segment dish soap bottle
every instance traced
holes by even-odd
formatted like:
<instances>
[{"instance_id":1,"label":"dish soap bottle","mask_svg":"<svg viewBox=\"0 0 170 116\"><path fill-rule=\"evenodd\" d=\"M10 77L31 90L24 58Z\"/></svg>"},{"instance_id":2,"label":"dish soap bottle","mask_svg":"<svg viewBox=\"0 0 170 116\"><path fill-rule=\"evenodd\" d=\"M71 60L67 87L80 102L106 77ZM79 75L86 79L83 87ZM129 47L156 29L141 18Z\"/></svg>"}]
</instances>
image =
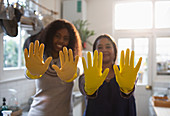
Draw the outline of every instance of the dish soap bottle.
<instances>
[{"instance_id":1,"label":"dish soap bottle","mask_svg":"<svg viewBox=\"0 0 170 116\"><path fill-rule=\"evenodd\" d=\"M3 101L3 103L1 107L0 114L0 116L3 116L2 111L7 110L8 110L8 106L6 104L6 98L4 96Z\"/></svg>"}]
</instances>

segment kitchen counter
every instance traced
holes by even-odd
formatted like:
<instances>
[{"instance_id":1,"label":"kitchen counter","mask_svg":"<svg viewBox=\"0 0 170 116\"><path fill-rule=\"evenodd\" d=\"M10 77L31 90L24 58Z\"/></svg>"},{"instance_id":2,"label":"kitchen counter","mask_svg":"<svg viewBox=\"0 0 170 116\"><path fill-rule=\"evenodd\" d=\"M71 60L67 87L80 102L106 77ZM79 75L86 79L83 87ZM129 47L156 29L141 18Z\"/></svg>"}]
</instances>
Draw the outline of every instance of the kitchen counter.
<instances>
[{"instance_id":1,"label":"kitchen counter","mask_svg":"<svg viewBox=\"0 0 170 116\"><path fill-rule=\"evenodd\" d=\"M157 115L155 116L170 116L170 108L164 107L160 107L154 106L152 99L151 101L150 99L151 105L155 113L155 115L153 116Z\"/></svg>"}]
</instances>

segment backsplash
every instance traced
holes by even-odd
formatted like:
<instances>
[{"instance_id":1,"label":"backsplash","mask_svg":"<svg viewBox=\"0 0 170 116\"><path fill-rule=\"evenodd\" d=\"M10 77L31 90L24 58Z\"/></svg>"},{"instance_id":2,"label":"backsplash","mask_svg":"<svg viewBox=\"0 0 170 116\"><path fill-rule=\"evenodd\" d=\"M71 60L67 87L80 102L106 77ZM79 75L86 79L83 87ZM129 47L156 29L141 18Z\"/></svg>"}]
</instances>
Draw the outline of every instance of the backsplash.
<instances>
[{"instance_id":1,"label":"backsplash","mask_svg":"<svg viewBox=\"0 0 170 116\"><path fill-rule=\"evenodd\" d=\"M26 79L24 76L23 79L21 79L10 81L4 82L0 82L0 107L2 104L2 98L5 97L7 101L6 104L7 102L7 106L8 105L8 101L11 96L10 91L7 89L15 89L17 92L16 96L20 105L23 104L28 103L28 99L33 95L34 95L35 91L35 81L33 80Z\"/></svg>"}]
</instances>

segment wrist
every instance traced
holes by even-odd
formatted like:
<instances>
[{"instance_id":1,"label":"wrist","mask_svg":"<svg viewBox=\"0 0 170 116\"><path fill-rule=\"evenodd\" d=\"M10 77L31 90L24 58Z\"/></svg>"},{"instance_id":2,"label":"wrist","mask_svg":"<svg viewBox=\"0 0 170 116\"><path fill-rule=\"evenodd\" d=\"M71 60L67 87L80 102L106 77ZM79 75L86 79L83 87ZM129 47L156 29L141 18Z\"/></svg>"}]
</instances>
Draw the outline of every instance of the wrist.
<instances>
[{"instance_id":1,"label":"wrist","mask_svg":"<svg viewBox=\"0 0 170 116\"><path fill-rule=\"evenodd\" d=\"M75 73L73 77L71 79L67 80L64 81L66 82L70 82L74 81L77 77L77 73Z\"/></svg>"},{"instance_id":2,"label":"wrist","mask_svg":"<svg viewBox=\"0 0 170 116\"><path fill-rule=\"evenodd\" d=\"M29 78L33 79L37 79L41 77L43 75L34 75L30 73L28 69L26 70L26 74Z\"/></svg>"},{"instance_id":3,"label":"wrist","mask_svg":"<svg viewBox=\"0 0 170 116\"><path fill-rule=\"evenodd\" d=\"M87 88L85 85L84 89L87 95L92 95L98 90L96 90L92 88Z\"/></svg>"},{"instance_id":4,"label":"wrist","mask_svg":"<svg viewBox=\"0 0 170 116\"><path fill-rule=\"evenodd\" d=\"M132 89L128 89L122 88L120 86L120 91L126 94L128 94L132 92L133 91L133 87Z\"/></svg>"}]
</instances>

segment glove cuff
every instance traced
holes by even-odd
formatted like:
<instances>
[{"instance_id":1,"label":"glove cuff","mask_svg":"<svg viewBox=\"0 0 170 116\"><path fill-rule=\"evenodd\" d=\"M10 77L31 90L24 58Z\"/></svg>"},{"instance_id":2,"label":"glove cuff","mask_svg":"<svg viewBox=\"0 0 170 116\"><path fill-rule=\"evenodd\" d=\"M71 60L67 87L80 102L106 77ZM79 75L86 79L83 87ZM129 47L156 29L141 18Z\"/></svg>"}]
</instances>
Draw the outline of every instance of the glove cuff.
<instances>
[{"instance_id":1,"label":"glove cuff","mask_svg":"<svg viewBox=\"0 0 170 116\"><path fill-rule=\"evenodd\" d=\"M91 89L86 87L85 85L84 89L87 95L93 95L96 91L96 90L91 88Z\"/></svg>"},{"instance_id":2,"label":"glove cuff","mask_svg":"<svg viewBox=\"0 0 170 116\"><path fill-rule=\"evenodd\" d=\"M132 92L133 90L133 88L129 90L124 89L120 88L120 92L121 91L126 94L128 94Z\"/></svg>"},{"instance_id":3,"label":"glove cuff","mask_svg":"<svg viewBox=\"0 0 170 116\"><path fill-rule=\"evenodd\" d=\"M34 79L38 79L43 75L36 76L38 75L32 75L28 70L27 68L26 73L26 74L29 78Z\"/></svg>"}]
</instances>

